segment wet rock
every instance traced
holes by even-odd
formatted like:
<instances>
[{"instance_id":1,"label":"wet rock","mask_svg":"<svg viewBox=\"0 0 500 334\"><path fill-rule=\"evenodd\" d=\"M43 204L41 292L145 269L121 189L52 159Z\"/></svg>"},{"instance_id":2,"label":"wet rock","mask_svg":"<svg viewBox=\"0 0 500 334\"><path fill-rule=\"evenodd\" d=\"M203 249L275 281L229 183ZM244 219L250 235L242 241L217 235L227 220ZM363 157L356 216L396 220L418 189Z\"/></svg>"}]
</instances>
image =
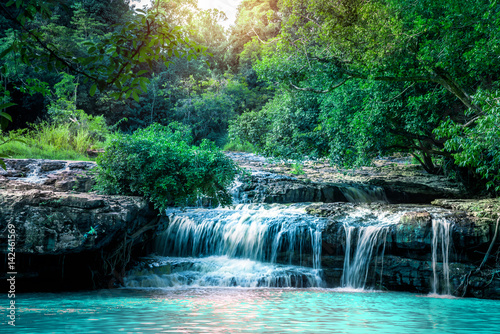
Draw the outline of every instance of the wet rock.
<instances>
[{"instance_id":1,"label":"wet rock","mask_svg":"<svg viewBox=\"0 0 500 334\"><path fill-rule=\"evenodd\" d=\"M0 170L0 176L4 176L13 180L17 181L49 186L55 191L90 192L95 184L92 169L97 166L94 162L77 161L78 162L62 161L56 161L37 159L6 159L7 171Z\"/></svg>"},{"instance_id":2,"label":"wet rock","mask_svg":"<svg viewBox=\"0 0 500 334\"><path fill-rule=\"evenodd\" d=\"M477 298L481 298L500 299L500 278L498 275L498 271L492 270L484 271L480 273L476 273L472 275L463 275L460 282L463 286L464 289L463 294L465 296L471 296Z\"/></svg>"},{"instance_id":3,"label":"wet rock","mask_svg":"<svg viewBox=\"0 0 500 334\"><path fill-rule=\"evenodd\" d=\"M65 161L52 161L48 160L50 161L41 161L40 164L40 168L41 172L47 172L56 170L63 169L66 167L67 162Z\"/></svg>"},{"instance_id":4,"label":"wet rock","mask_svg":"<svg viewBox=\"0 0 500 334\"><path fill-rule=\"evenodd\" d=\"M404 163L393 163L379 167L364 167L356 169L343 169L332 166L326 161L320 160L302 162L303 174L292 175L294 171L292 162L275 161L256 155L245 153L226 152L240 167L249 171L252 175L249 188L254 192L250 197L253 202L270 202L274 200L281 202L290 201L312 202L310 201L335 202L339 201L368 202L381 201L385 200L391 203L428 203L437 198L461 198L469 196L460 185L451 181L443 175L433 175L426 173L419 165L408 165ZM349 187L360 191L362 195L350 200L348 192ZM275 175L274 181L267 182L268 177L265 173ZM376 193L381 190L384 192L383 197ZM277 185L268 186L270 182ZM259 188L259 184L267 185Z\"/></svg>"},{"instance_id":5,"label":"wet rock","mask_svg":"<svg viewBox=\"0 0 500 334\"><path fill-rule=\"evenodd\" d=\"M418 211L416 212L408 212L404 213L400 220L399 224L393 228L392 238L393 246L400 249L411 249L416 251L430 248L432 236L432 217L428 211Z\"/></svg>"},{"instance_id":6,"label":"wet rock","mask_svg":"<svg viewBox=\"0 0 500 334\"><path fill-rule=\"evenodd\" d=\"M382 277L381 281L384 287L389 290L398 291L410 291L414 292L427 293L431 291L431 285L432 269L429 262L394 256L388 256L384 258L383 269L380 264L376 277Z\"/></svg>"},{"instance_id":7,"label":"wet rock","mask_svg":"<svg viewBox=\"0 0 500 334\"><path fill-rule=\"evenodd\" d=\"M72 170L74 169L89 170L94 169L92 168L96 167L96 163L92 162L79 161L81 162L76 162L68 163L68 168Z\"/></svg>"},{"instance_id":8,"label":"wet rock","mask_svg":"<svg viewBox=\"0 0 500 334\"><path fill-rule=\"evenodd\" d=\"M7 225L15 228L16 271L19 272L20 290L45 291L76 289L86 289L107 286L106 277L114 278L113 271L120 272L128 262L133 245L142 242L145 232L151 231L158 222L157 213L148 202L138 197L116 196L107 196L84 193L70 193L54 191L50 186L9 181L0 183L0 250L7 252L8 233ZM4 262L8 257L3 256Z\"/></svg>"}]
</instances>

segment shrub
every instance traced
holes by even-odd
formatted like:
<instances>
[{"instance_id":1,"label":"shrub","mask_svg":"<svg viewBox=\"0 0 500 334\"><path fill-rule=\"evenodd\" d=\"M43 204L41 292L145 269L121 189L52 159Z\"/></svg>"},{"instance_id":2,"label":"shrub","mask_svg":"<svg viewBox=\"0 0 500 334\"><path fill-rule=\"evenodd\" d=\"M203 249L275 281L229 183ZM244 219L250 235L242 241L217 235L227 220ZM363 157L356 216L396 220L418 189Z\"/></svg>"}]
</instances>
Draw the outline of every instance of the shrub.
<instances>
[{"instance_id":1,"label":"shrub","mask_svg":"<svg viewBox=\"0 0 500 334\"><path fill-rule=\"evenodd\" d=\"M176 124L167 127L157 124L153 124L130 135L115 135L104 152L97 159L98 166L97 189L104 193L143 196L152 202L156 208L163 210L170 205L186 206L195 204L198 199L202 197L210 199L213 204L231 204L231 198L227 189L232 183L237 172L237 168L233 161L225 156L212 142L204 140L199 147L190 145L191 137L187 134L189 130Z\"/></svg>"}]
</instances>

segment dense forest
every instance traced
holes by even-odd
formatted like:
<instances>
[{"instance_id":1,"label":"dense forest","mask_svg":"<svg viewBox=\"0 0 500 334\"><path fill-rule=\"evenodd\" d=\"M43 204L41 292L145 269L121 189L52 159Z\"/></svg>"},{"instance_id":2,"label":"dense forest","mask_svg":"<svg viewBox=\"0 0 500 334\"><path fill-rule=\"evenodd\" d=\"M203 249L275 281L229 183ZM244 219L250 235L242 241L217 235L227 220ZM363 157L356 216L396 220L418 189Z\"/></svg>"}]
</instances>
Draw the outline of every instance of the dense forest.
<instances>
[{"instance_id":1,"label":"dense forest","mask_svg":"<svg viewBox=\"0 0 500 334\"><path fill-rule=\"evenodd\" d=\"M191 186L198 190L214 176L215 186L201 191L224 202L227 195L221 190L230 183L235 172L234 166L224 160L215 146L229 150L244 150L284 159L328 158L332 164L343 167L370 165L373 158L395 155L412 157L429 173L443 173L463 183L473 191L496 194L500 191L500 5L497 1L403 0L279 0L243 0L239 5L236 21L228 30L221 24L227 17L222 11L198 9L197 0L155 0L147 10L139 9L122 0L41 1L31 0L1 0L0 5L0 113L2 132L1 157L27 157L37 151L52 152L47 158L59 158L56 152L67 151L85 155L89 151L109 147L100 159L108 172L104 184L108 191L128 192L115 183L128 184L130 180L110 181L118 171L140 174L144 172L146 158L116 161L121 153L137 156L145 145L155 152L172 149L158 160L165 162L178 154L186 171L184 180L164 180L166 188L199 177ZM199 159L199 151L209 152L202 173L186 174L201 163L190 165L188 159ZM193 190L183 189L174 201L190 199ZM159 145L154 133L161 133L164 145ZM216 166L213 176L205 174ZM129 191L136 192L142 187L138 185ZM162 198L171 194L153 194ZM190 151L189 158L180 153Z\"/></svg>"}]
</instances>

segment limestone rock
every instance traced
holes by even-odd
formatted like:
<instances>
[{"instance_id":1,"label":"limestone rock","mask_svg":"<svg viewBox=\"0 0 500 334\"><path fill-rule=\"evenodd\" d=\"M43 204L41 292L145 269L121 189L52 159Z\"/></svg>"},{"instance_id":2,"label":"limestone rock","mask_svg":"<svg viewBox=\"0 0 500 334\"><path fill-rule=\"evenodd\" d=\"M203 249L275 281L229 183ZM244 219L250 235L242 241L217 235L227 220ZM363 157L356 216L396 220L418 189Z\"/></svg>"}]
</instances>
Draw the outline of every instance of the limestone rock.
<instances>
[{"instance_id":1,"label":"limestone rock","mask_svg":"<svg viewBox=\"0 0 500 334\"><path fill-rule=\"evenodd\" d=\"M400 220L399 224L393 229L392 240L395 247L402 249L408 249L417 250L428 249L431 243L432 235L432 218L429 212L425 211L414 211L404 213Z\"/></svg>"},{"instance_id":2,"label":"limestone rock","mask_svg":"<svg viewBox=\"0 0 500 334\"><path fill-rule=\"evenodd\" d=\"M143 198L122 196L106 196L89 193L71 193L55 191L52 186L25 183L14 181L0 182L0 249L5 253L8 249L8 226L15 229L16 270L18 275L20 289L36 291L100 287L112 278L113 274L121 272L128 262L133 245L141 241L144 233L153 229L158 222L158 214Z\"/></svg>"}]
</instances>

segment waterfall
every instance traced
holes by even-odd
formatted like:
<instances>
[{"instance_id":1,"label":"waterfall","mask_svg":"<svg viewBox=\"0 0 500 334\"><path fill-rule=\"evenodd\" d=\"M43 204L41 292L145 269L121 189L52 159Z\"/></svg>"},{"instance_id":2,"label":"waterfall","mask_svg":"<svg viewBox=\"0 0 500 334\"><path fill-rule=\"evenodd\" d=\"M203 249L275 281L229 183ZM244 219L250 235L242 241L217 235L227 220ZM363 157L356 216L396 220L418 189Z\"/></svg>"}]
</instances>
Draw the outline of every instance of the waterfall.
<instances>
[{"instance_id":1,"label":"waterfall","mask_svg":"<svg viewBox=\"0 0 500 334\"><path fill-rule=\"evenodd\" d=\"M131 275L128 286L232 286L255 287L259 286L282 287L315 287L322 286L320 263L321 259L322 231L326 220L309 215L305 211L305 205L273 205L241 204L230 208L206 209L200 208L183 210L173 209L168 212L170 222L165 231L158 235L155 252L157 256Z\"/></svg>"},{"instance_id":2,"label":"waterfall","mask_svg":"<svg viewBox=\"0 0 500 334\"><path fill-rule=\"evenodd\" d=\"M352 237L355 227L351 226L346 226L346 251L343 270L342 281L342 286L347 288L360 289L365 289L371 261L374 254L379 255L383 258L385 249L385 244L388 226L377 226L359 227L357 230L357 238ZM355 239L357 239L356 247L352 250L351 242Z\"/></svg>"},{"instance_id":3,"label":"waterfall","mask_svg":"<svg viewBox=\"0 0 500 334\"><path fill-rule=\"evenodd\" d=\"M364 290L366 287L373 258L380 256L382 260L382 269L387 234L391 226L399 221L401 213L397 214L382 213L376 214L367 210L360 210L348 216L344 221L344 226L346 240L345 249L345 254L341 284L343 288Z\"/></svg>"},{"instance_id":4,"label":"waterfall","mask_svg":"<svg viewBox=\"0 0 500 334\"><path fill-rule=\"evenodd\" d=\"M43 183L44 180L45 182L46 177L42 176L41 173L41 166L40 162L37 161L28 165L27 166L30 170L29 174L24 178L20 178L20 180L31 183Z\"/></svg>"},{"instance_id":5,"label":"waterfall","mask_svg":"<svg viewBox=\"0 0 500 334\"><path fill-rule=\"evenodd\" d=\"M432 287L432 294L439 294L439 292L445 295L451 295L450 284L449 257L450 250L451 230L451 223L443 218L436 218L432 220L432 229L433 233L431 249L432 247L432 268L433 272ZM443 277L441 290L440 287L440 279L437 266L439 249L441 254L442 270L442 277Z\"/></svg>"},{"instance_id":6,"label":"waterfall","mask_svg":"<svg viewBox=\"0 0 500 334\"><path fill-rule=\"evenodd\" d=\"M340 189L345 198L350 202L355 203L367 203L380 202L387 203L388 201L384 188L376 186L362 186L348 186L340 188Z\"/></svg>"},{"instance_id":7,"label":"waterfall","mask_svg":"<svg viewBox=\"0 0 500 334\"><path fill-rule=\"evenodd\" d=\"M243 188L244 184L241 180L242 180L242 176L238 175L229 190L229 192L232 196L233 204L246 204L250 202L249 198L248 200L248 195L244 192Z\"/></svg>"}]
</instances>

